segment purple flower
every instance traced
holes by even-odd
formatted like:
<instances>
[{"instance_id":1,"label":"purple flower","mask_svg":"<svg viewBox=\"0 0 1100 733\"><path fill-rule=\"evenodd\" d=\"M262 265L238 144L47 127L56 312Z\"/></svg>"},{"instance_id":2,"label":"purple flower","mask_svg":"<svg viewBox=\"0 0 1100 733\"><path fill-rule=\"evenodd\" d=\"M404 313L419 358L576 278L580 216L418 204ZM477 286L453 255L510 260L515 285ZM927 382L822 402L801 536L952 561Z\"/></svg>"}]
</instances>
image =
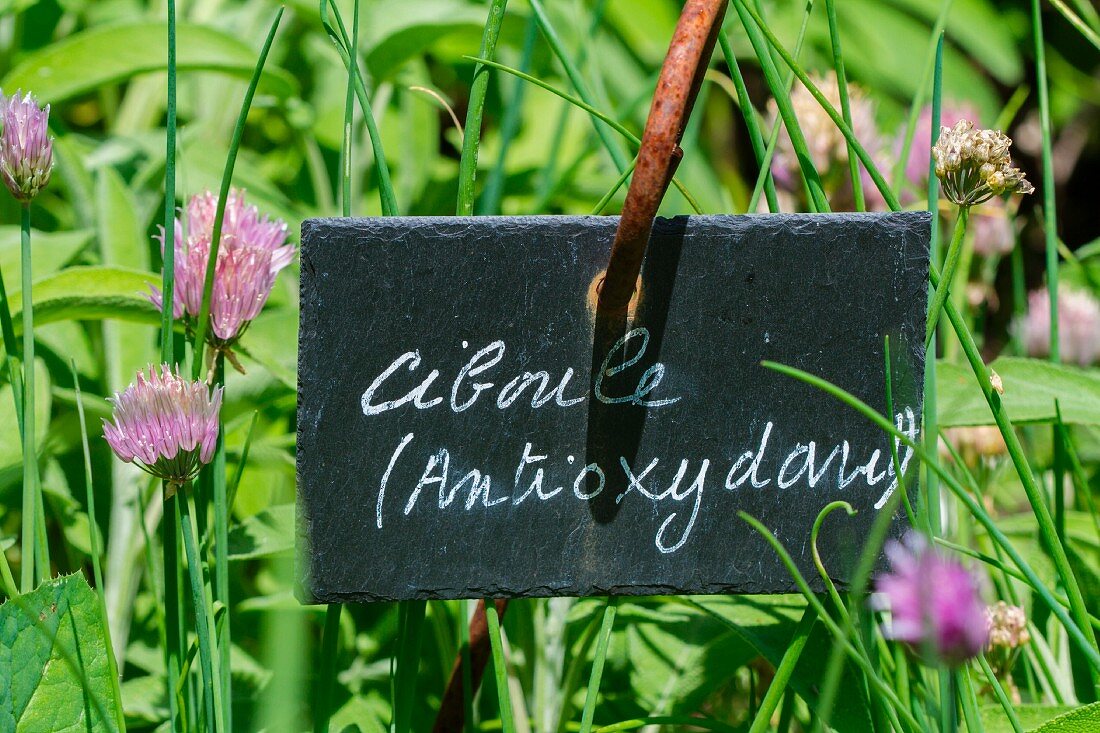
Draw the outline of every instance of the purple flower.
<instances>
[{"instance_id":1,"label":"purple flower","mask_svg":"<svg viewBox=\"0 0 1100 733\"><path fill-rule=\"evenodd\" d=\"M287 229L285 222L260 215L256 207L246 204L243 191L233 190L227 199L215 270L210 309L209 334L212 346L226 353L233 362L229 348L262 309L274 285L277 274L292 261L296 248L286 243ZM180 219L176 219L173 245L175 250L173 306L174 317L187 319L191 328L200 314L214 221L218 199L217 195L206 192L191 198L187 206L187 235ZM154 287L148 298L159 308L162 302L159 290ZM160 237L163 252L164 236Z\"/></svg>"},{"instance_id":2,"label":"purple flower","mask_svg":"<svg viewBox=\"0 0 1100 733\"><path fill-rule=\"evenodd\" d=\"M13 196L22 203L28 203L48 184L52 169L52 141L48 134L49 105L41 109L29 92L21 97L21 89L12 97L6 97L0 92L0 124L2 128L0 135L0 176Z\"/></svg>"},{"instance_id":3,"label":"purple flower","mask_svg":"<svg viewBox=\"0 0 1100 733\"><path fill-rule=\"evenodd\" d=\"M103 421L104 437L118 457L125 462L134 463L150 474L169 483L168 496L196 475L201 467L212 460L219 429L218 419L222 398L222 388L218 387L211 392L204 382L186 380L164 363L159 374L154 366L137 374L136 381L110 400L114 405L112 421Z\"/></svg>"},{"instance_id":4,"label":"purple flower","mask_svg":"<svg viewBox=\"0 0 1100 733\"><path fill-rule=\"evenodd\" d=\"M1100 304L1090 293L1063 288L1058 290L1058 320L1060 356L1065 362L1088 366L1096 362L1100 354ZM1038 357L1048 356L1050 352L1050 300L1048 291L1044 288L1029 294L1029 308L1026 317L1020 325L1020 334L1028 355Z\"/></svg>"},{"instance_id":5,"label":"purple flower","mask_svg":"<svg viewBox=\"0 0 1100 733\"><path fill-rule=\"evenodd\" d=\"M987 643L989 631L983 603L980 598L979 579L956 561L940 554L929 546L923 536L910 531L903 543L892 542L885 548L891 563L891 572L878 578L875 604L878 609L890 611L891 619L886 636L908 644L919 652L933 655L935 660L954 667L979 654Z\"/></svg>"}]
</instances>

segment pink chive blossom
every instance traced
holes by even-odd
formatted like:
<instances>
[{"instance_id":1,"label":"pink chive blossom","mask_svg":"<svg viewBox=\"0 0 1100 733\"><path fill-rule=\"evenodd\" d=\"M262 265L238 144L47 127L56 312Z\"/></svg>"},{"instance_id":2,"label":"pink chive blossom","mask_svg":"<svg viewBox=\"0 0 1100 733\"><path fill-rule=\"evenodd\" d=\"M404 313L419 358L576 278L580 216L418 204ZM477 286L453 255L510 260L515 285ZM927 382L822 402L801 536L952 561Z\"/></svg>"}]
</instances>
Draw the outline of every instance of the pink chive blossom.
<instances>
[{"instance_id":1,"label":"pink chive blossom","mask_svg":"<svg viewBox=\"0 0 1100 733\"><path fill-rule=\"evenodd\" d=\"M1100 357L1100 303L1089 293L1060 287L1058 294L1058 322L1060 355L1063 361L1083 366L1093 365ZM1044 288L1029 294L1029 311L1020 326L1020 335L1028 355L1038 357L1048 356L1050 352L1050 300L1048 291Z\"/></svg>"},{"instance_id":2,"label":"pink chive blossom","mask_svg":"<svg viewBox=\"0 0 1100 733\"><path fill-rule=\"evenodd\" d=\"M218 418L222 400L222 387L217 387L211 392L204 382L187 380L164 363L159 371L152 365L147 372L138 372L135 382L109 400L113 403L112 421L103 420L104 437L121 461L135 464L150 474L168 482L168 497L180 486L194 478L201 466L210 462L213 456L219 429Z\"/></svg>"},{"instance_id":3,"label":"pink chive blossom","mask_svg":"<svg viewBox=\"0 0 1100 733\"><path fill-rule=\"evenodd\" d=\"M909 644L919 653L931 655L934 660L954 667L979 654L988 642L989 630L985 612L986 606L981 601L979 579L956 561L941 554L930 547L923 536L910 532L902 543L894 541L888 544L886 552L891 564L891 572L879 578L874 603L878 610L890 610L890 622L885 633L889 638Z\"/></svg>"},{"instance_id":4,"label":"pink chive blossom","mask_svg":"<svg viewBox=\"0 0 1100 733\"><path fill-rule=\"evenodd\" d=\"M41 109L29 92L23 96L21 90L11 97L7 97L0 93L0 124L2 128L0 135L0 176L13 196L22 203L29 203L48 184L53 167L52 150L52 140L48 134L49 104Z\"/></svg>"},{"instance_id":5,"label":"pink chive blossom","mask_svg":"<svg viewBox=\"0 0 1100 733\"><path fill-rule=\"evenodd\" d=\"M262 309L274 285L276 275L292 261L296 249L286 243L287 224L261 215L256 207L246 203L243 191L233 190L227 199L216 263L210 309L210 336L215 347L225 349L235 341ZM175 317L193 320L200 315L209 254L218 199L217 195L207 192L191 197L186 210L186 237L181 219L176 218L174 235L175 269L173 308ZM160 309L162 301L159 290L153 287L148 299ZM163 252L164 235L160 239Z\"/></svg>"}]
</instances>

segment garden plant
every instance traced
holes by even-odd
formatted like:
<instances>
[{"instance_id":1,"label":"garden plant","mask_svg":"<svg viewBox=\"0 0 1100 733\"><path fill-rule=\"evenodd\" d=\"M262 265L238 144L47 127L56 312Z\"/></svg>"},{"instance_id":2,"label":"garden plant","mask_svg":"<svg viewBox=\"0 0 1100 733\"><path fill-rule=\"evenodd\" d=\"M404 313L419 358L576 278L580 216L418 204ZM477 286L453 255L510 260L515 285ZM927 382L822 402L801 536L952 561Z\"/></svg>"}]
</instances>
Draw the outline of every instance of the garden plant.
<instances>
[{"instance_id":1,"label":"garden plant","mask_svg":"<svg viewBox=\"0 0 1100 733\"><path fill-rule=\"evenodd\" d=\"M303 605L295 569L299 231L311 217L616 214L624 201L658 74L683 4L675 0L153 0L0 0L0 467L0 731L489 731L553 733L633 731L1100 731L1100 118L1100 12L1091 0L730 0L680 146L684 155L659 211L663 215L931 211L923 414L917 439L894 423L890 369L885 368L887 404L868 404L816 374L766 360L759 367L812 387L881 430L900 481L849 567L827 567L817 537L852 506L840 495L825 503L808 537L780 538L746 511L727 520L760 535L789 571L793 594L442 600ZM810 554L816 572L809 576L792 557ZM892 538L896 516L911 528Z\"/></svg>"}]
</instances>

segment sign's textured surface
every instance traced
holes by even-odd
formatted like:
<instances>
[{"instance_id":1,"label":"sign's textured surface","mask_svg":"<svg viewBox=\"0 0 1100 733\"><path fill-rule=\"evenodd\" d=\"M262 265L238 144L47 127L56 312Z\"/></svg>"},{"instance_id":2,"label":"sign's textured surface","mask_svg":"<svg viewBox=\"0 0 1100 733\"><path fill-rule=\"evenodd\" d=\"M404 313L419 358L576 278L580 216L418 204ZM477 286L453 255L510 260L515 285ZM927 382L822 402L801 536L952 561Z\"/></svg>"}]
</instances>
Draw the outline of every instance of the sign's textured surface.
<instances>
[{"instance_id":1,"label":"sign's textured surface","mask_svg":"<svg viewBox=\"0 0 1100 733\"><path fill-rule=\"evenodd\" d=\"M593 347L595 284L606 266L617 219L609 217L413 218L308 221L303 225L298 434L300 569L303 599L317 601L540 595L779 592L794 587L777 557L736 512L753 514L773 530L811 577L810 526L821 508L837 498L851 502L858 515L832 514L819 541L827 566L843 583L877 512L897 486L889 442L881 431L830 396L761 366L764 359L798 367L839 385L886 413L884 339L890 338L896 423L911 436L919 431L929 227L927 213L691 217L657 221L630 321ZM904 471L917 465L903 445L897 453Z\"/></svg>"}]
</instances>

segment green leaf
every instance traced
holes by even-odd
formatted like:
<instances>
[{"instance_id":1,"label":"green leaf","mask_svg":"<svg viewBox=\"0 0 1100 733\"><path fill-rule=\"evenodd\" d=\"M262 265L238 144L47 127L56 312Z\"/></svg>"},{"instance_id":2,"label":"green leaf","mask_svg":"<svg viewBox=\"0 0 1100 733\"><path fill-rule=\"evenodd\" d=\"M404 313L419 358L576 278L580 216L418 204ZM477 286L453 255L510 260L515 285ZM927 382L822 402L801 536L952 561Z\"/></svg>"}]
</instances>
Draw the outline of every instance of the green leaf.
<instances>
[{"instance_id":1,"label":"green leaf","mask_svg":"<svg viewBox=\"0 0 1100 733\"><path fill-rule=\"evenodd\" d=\"M80 230L60 232L44 232L32 230L31 240L34 249L33 270L36 277L55 272L68 264L92 242L92 232L88 230ZM20 247L20 227L10 226L0 226L0 271L5 275L5 283L9 289L19 287L21 262Z\"/></svg>"},{"instance_id":2,"label":"green leaf","mask_svg":"<svg viewBox=\"0 0 1100 733\"><path fill-rule=\"evenodd\" d=\"M22 478L22 447L19 438L19 424L14 402L11 384L7 382L0 386L0 434L7 439L0 440L0 488L18 485ZM41 452L44 448L49 435L51 407L50 386L50 376L47 368L42 360L35 360L36 392L39 396L35 404L36 445ZM1 371L6 376L8 367L4 366Z\"/></svg>"},{"instance_id":3,"label":"green leaf","mask_svg":"<svg viewBox=\"0 0 1100 733\"><path fill-rule=\"evenodd\" d=\"M1089 733L1100 729L1100 702L1099 702L1077 708L1077 709L1054 718L1034 729L1034 733Z\"/></svg>"},{"instance_id":4,"label":"green leaf","mask_svg":"<svg viewBox=\"0 0 1100 733\"><path fill-rule=\"evenodd\" d=\"M486 8L484 4L473 5L453 0L421 0L411 3L401 0L388 0L377 5L372 11L372 22L364 26L367 48L366 65L371 75L377 79L384 79L395 71L405 62L421 54L438 41L454 34L462 34L464 49L477 48L486 20Z\"/></svg>"},{"instance_id":5,"label":"green leaf","mask_svg":"<svg viewBox=\"0 0 1100 733\"><path fill-rule=\"evenodd\" d=\"M95 28L60 39L29 55L5 76L0 86L12 92L17 89L32 90L42 102L54 103L87 93L106 85L122 82L142 73L165 71L167 58L167 22L139 21ZM176 64L179 71L214 71L246 79L253 74L256 52L233 35L204 26L179 23L177 30L178 55ZM283 70L269 69L264 75L261 89L282 99L296 93L296 82Z\"/></svg>"},{"instance_id":6,"label":"green leaf","mask_svg":"<svg viewBox=\"0 0 1100 733\"><path fill-rule=\"evenodd\" d=\"M33 592L11 600L0 606L0 688L5 698L0 706L0 729L22 733L59 733L120 730L121 708L119 687L111 672L99 600L80 573L45 582Z\"/></svg>"},{"instance_id":7,"label":"green leaf","mask_svg":"<svg viewBox=\"0 0 1100 733\"><path fill-rule=\"evenodd\" d=\"M292 503L273 506L247 518L239 524L231 528L229 534L229 551L228 556L230 560L244 560L271 556L288 552L294 549L295 525L295 507Z\"/></svg>"},{"instance_id":8,"label":"green leaf","mask_svg":"<svg viewBox=\"0 0 1100 733\"><path fill-rule=\"evenodd\" d=\"M1053 422L1055 418L1055 399L1060 401L1065 423L1093 425L1100 424L1100 372L1036 359L1005 357L995 361L989 366L1002 378L1005 392L1002 398L1004 405L1016 424ZM937 364L937 391L941 427L972 425L994 425L995 421L970 369L940 360Z\"/></svg>"},{"instance_id":9,"label":"green leaf","mask_svg":"<svg viewBox=\"0 0 1100 733\"><path fill-rule=\"evenodd\" d=\"M33 287L34 316L35 326L68 319L83 320L96 320L112 318L155 324L159 323L159 312L144 295L148 290L148 284L159 282L159 278L151 273L117 267L89 266L70 268L36 282ZM14 293L8 297L16 332L20 334L22 325L20 293Z\"/></svg>"}]
</instances>

